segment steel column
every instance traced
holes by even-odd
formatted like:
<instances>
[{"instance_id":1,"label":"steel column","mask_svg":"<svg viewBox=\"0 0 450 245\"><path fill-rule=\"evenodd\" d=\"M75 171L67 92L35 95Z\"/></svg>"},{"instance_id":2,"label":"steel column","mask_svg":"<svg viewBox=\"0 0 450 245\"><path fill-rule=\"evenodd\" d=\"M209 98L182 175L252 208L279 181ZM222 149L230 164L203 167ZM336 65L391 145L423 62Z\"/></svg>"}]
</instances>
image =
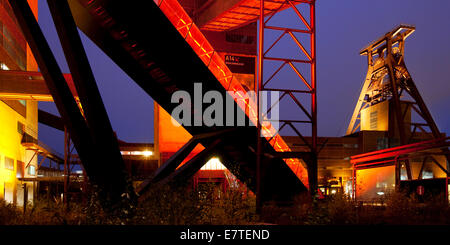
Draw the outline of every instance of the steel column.
<instances>
[{"instance_id":1,"label":"steel column","mask_svg":"<svg viewBox=\"0 0 450 245\"><path fill-rule=\"evenodd\" d=\"M311 65L311 85L312 89L311 98L311 118L312 123L311 127L312 129L311 136L312 140L311 149L312 160L308 166L308 178L310 187L310 191L314 196L318 187L318 182L317 151L317 90L316 81L317 77L316 66L316 32L315 9L315 0L310 2L310 18L311 40L311 47L310 45L311 53L310 55L312 60Z\"/></svg>"},{"instance_id":2,"label":"steel column","mask_svg":"<svg viewBox=\"0 0 450 245\"><path fill-rule=\"evenodd\" d=\"M70 138L66 128L65 127L64 134L64 188L63 201L66 206L67 209L69 205L68 202L68 196L67 198L68 192L70 179L69 172L70 151Z\"/></svg>"},{"instance_id":3,"label":"steel column","mask_svg":"<svg viewBox=\"0 0 450 245\"><path fill-rule=\"evenodd\" d=\"M69 6L66 0L47 0L65 55L66 59L72 75L73 81L80 99L87 124L96 147L97 154L101 155L102 161L97 163L102 170L102 181L110 185L107 191L133 194L131 183L127 183L125 172L125 166L120 151L119 146L111 125L87 57Z\"/></svg>"},{"instance_id":4,"label":"steel column","mask_svg":"<svg viewBox=\"0 0 450 245\"><path fill-rule=\"evenodd\" d=\"M401 102L399 97L397 84L397 80L395 76L394 68L392 66L394 59L391 51L392 49L392 39L390 38L386 40L387 46L387 68L390 79L391 90L395 116L396 116L397 128L399 134L401 146L407 144L407 140L405 134L406 126L403 119L403 115L401 106ZM405 161L405 165L407 173L407 177L410 181L412 179L412 175L410 167L409 161Z\"/></svg>"},{"instance_id":5,"label":"steel column","mask_svg":"<svg viewBox=\"0 0 450 245\"><path fill-rule=\"evenodd\" d=\"M287 64L295 73L300 85L304 84L308 90L290 89L283 89L283 93L279 100L270 104L277 104L284 98L290 98L298 107L302 113L307 116L307 120L292 120L280 119L280 131L287 125L303 140L308 147L309 157L303 159L304 154L300 154L295 158L299 159L302 158L307 164L308 179L309 189L312 195L315 195L318 187L317 172L317 98L316 49L316 32L315 9L315 1L301 2L286 0L280 8L286 6L294 11L299 20L299 25L304 25L307 30L302 30L301 28L293 29L289 27L268 25L268 23L278 11L273 11L267 15L268 9L264 9L264 1L262 0L260 8L259 39L259 51L257 88L257 92L264 91L280 91L281 84L266 86L277 74L281 73L282 68ZM278 44L284 36L290 37L300 50L300 54L304 54L307 59L295 59L283 57L275 57L268 55L269 51ZM269 75L269 79L265 80L263 76L264 60L282 62L281 66L274 72ZM269 47L268 49L264 49L264 29L267 29L282 32ZM311 95L311 102L309 112L303 104L295 97L294 93L301 93L307 95ZM300 124L311 124L311 142L307 142L304 136L304 132L298 128ZM310 74L309 79L296 68L295 64L306 64L310 65ZM309 36L310 42L309 52L306 47L293 33L299 33ZM307 4L309 7L309 22L295 5ZM261 115L266 115L273 108L271 107L266 111L262 112L258 111ZM264 11L266 11L267 19L264 19ZM259 120L263 120L262 116ZM289 96L284 95L289 94Z\"/></svg>"},{"instance_id":6,"label":"steel column","mask_svg":"<svg viewBox=\"0 0 450 245\"><path fill-rule=\"evenodd\" d=\"M256 175L256 205L258 214L261 210L261 168L262 146L261 123L260 119L262 118L261 111L261 103L260 92L262 87L263 81L263 74L264 52L264 28L265 24L264 15L264 0L260 0L259 30L258 43L259 47L258 52L258 65L256 90L257 102L257 138Z\"/></svg>"},{"instance_id":7,"label":"steel column","mask_svg":"<svg viewBox=\"0 0 450 245\"><path fill-rule=\"evenodd\" d=\"M72 139L77 151L91 182L99 187L99 193L104 205L116 203L120 200L122 192L120 188L116 190L116 184L120 181L109 182L105 181L103 168L96 164L102 160L95 152L96 147L89 133L89 129L71 92L52 52L31 10L26 0L8 0L11 6L27 41L32 51L49 90L65 125L72 136Z\"/></svg>"}]
</instances>

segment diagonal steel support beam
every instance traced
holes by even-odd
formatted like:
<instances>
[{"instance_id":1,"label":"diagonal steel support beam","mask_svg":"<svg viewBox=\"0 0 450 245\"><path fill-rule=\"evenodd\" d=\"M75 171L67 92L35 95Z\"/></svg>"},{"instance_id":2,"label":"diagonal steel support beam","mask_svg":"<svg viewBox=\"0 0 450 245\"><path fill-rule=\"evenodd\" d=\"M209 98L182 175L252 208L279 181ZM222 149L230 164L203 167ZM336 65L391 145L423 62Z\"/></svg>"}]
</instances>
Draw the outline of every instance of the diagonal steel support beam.
<instances>
[{"instance_id":1,"label":"diagonal steel support beam","mask_svg":"<svg viewBox=\"0 0 450 245\"><path fill-rule=\"evenodd\" d=\"M188 157L188 156L194 149L199 143L198 139L194 137L193 137L180 149L165 162L155 173L151 181L157 181L171 174L180 165L182 161Z\"/></svg>"},{"instance_id":2,"label":"diagonal steel support beam","mask_svg":"<svg viewBox=\"0 0 450 245\"><path fill-rule=\"evenodd\" d=\"M201 141L204 140L214 141L218 139L225 134L236 130L234 129L225 129L227 130L216 131L211 133L207 133L193 136L188 142L173 155L155 172L153 176L145 180L140 186L136 188L136 193L142 193L144 189L148 188L151 183L154 183L159 181L170 176L189 155L194 149L197 145L201 144Z\"/></svg>"},{"instance_id":3,"label":"diagonal steel support beam","mask_svg":"<svg viewBox=\"0 0 450 245\"><path fill-rule=\"evenodd\" d=\"M95 146L93 141L89 134L89 130L62 73L54 56L28 4L26 0L8 0L11 6L27 41L32 51L49 90L52 96L64 123L72 135L72 139L89 178L91 182L99 187L99 193L103 200L108 200L112 203L120 200L121 191L114 188L116 183L108 183L104 175L103 169L96 164L100 162L100 158L95 152Z\"/></svg>"},{"instance_id":4,"label":"diagonal steel support beam","mask_svg":"<svg viewBox=\"0 0 450 245\"><path fill-rule=\"evenodd\" d=\"M97 164L99 168L103 168L103 173L104 181L111 185L112 191L133 193L131 186L127 181L125 171L125 167L116 137L114 133L93 74L73 17L69 6L66 0L47 0L49 8L55 24L65 55L78 95L80 99L89 130L97 149L98 154L102 156L102 161Z\"/></svg>"},{"instance_id":5,"label":"diagonal steel support beam","mask_svg":"<svg viewBox=\"0 0 450 245\"><path fill-rule=\"evenodd\" d=\"M217 137L210 145L195 156L190 160L183 165L178 169L172 173L167 177L160 181L163 184L169 183L172 181L176 181L181 184L188 183L188 181L207 161L209 159L217 153L216 152L218 145L222 143L222 139Z\"/></svg>"}]
</instances>

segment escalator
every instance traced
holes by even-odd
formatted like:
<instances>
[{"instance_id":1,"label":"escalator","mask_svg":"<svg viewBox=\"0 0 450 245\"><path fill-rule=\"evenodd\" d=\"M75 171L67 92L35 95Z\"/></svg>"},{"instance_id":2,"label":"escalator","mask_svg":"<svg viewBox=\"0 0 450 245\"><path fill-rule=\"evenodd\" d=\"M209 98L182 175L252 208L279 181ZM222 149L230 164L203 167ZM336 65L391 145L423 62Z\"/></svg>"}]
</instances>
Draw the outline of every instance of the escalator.
<instances>
[{"instance_id":1,"label":"escalator","mask_svg":"<svg viewBox=\"0 0 450 245\"><path fill-rule=\"evenodd\" d=\"M176 0L165 0L157 4L152 1L133 0L129 1L95 0L68 0L78 27L97 45L151 97L169 113L179 104L171 103L171 97L174 92L182 90L187 92L194 98L194 83L201 83L203 91L218 91L224 96L230 96L227 91L245 91L239 82L228 69L222 60ZM200 169L204 160L213 155L221 158L224 165L239 179L254 191L256 187L256 159L257 131L255 126L238 127L222 126L182 126L194 137L221 131L228 132L218 137L202 137L197 141L211 151L206 151L172 172L161 176L161 180L170 179L181 181L187 180ZM261 182L261 201L273 200L286 201L291 200L293 196L306 191L308 182L306 169L298 159L283 159L273 156L276 151L289 151L288 146L278 134L269 143L268 138L263 139L263 152ZM255 122L254 102L250 101L248 104L250 108L246 113L246 120ZM192 110L191 118L202 117L202 112ZM235 100L235 110L244 110L240 106ZM223 121L226 122L226 114Z\"/></svg>"}]
</instances>

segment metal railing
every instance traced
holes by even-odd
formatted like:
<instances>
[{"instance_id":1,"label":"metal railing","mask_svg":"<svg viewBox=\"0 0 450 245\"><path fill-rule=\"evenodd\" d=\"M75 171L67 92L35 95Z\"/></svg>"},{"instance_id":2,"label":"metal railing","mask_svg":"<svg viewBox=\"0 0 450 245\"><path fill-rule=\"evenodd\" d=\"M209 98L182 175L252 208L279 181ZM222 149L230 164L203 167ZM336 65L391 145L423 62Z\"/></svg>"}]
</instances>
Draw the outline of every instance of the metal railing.
<instances>
[{"instance_id":1,"label":"metal railing","mask_svg":"<svg viewBox=\"0 0 450 245\"><path fill-rule=\"evenodd\" d=\"M22 140L21 143L30 143L38 145L39 147L44 149L52 155L61 160L65 159L64 158L64 156L41 141L29 134L29 131L24 131L22 136Z\"/></svg>"}]
</instances>

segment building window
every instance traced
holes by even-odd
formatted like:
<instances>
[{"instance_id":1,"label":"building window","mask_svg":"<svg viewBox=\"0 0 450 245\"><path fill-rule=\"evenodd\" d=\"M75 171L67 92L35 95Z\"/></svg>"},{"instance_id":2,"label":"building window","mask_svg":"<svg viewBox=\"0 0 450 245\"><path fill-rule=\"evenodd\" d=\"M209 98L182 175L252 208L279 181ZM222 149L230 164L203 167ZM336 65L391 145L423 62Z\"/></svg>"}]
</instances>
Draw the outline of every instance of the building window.
<instances>
[{"instance_id":1,"label":"building window","mask_svg":"<svg viewBox=\"0 0 450 245\"><path fill-rule=\"evenodd\" d=\"M16 176L17 178L21 178L25 177L24 174L25 171L24 170L25 164L23 162L19 161L17 161L16 170Z\"/></svg>"},{"instance_id":2,"label":"building window","mask_svg":"<svg viewBox=\"0 0 450 245\"><path fill-rule=\"evenodd\" d=\"M24 124L19 121L18 120L17 127L18 133L21 135L23 135L25 127Z\"/></svg>"},{"instance_id":3,"label":"building window","mask_svg":"<svg viewBox=\"0 0 450 245\"><path fill-rule=\"evenodd\" d=\"M371 130L375 130L377 129L378 115L378 111L375 111L370 113L370 128Z\"/></svg>"},{"instance_id":4,"label":"building window","mask_svg":"<svg viewBox=\"0 0 450 245\"><path fill-rule=\"evenodd\" d=\"M32 176L36 175L36 167L34 165L30 165L28 168L28 175L32 175Z\"/></svg>"},{"instance_id":5,"label":"building window","mask_svg":"<svg viewBox=\"0 0 450 245\"><path fill-rule=\"evenodd\" d=\"M346 148L355 148L355 149L359 147L359 145L357 144L343 144L343 147Z\"/></svg>"},{"instance_id":6,"label":"building window","mask_svg":"<svg viewBox=\"0 0 450 245\"><path fill-rule=\"evenodd\" d=\"M377 141L377 150L381 150L384 149L389 148L389 138L384 138L384 137L382 138L378 138Z\"/></svg>"},{"instance_id":7,"label":"building window","mask_svg":"<svg viewBox=\"0 0 450 245\"><path fill-rule=\"evenodd\" d=\"M422 179L433 179L434 177L433 171L431 170L424 170L422 174Z\"/></svg>"},{"instance_id":8,"label":"building window","mask_svg":"<svg viewBox=\"0 0 450 245\"><path fill-rule=\"evenodd\" d=\"M8 158L10 157L5 157L5 169L14 170L14 159Z\"/></svg>"}]
</instances>

